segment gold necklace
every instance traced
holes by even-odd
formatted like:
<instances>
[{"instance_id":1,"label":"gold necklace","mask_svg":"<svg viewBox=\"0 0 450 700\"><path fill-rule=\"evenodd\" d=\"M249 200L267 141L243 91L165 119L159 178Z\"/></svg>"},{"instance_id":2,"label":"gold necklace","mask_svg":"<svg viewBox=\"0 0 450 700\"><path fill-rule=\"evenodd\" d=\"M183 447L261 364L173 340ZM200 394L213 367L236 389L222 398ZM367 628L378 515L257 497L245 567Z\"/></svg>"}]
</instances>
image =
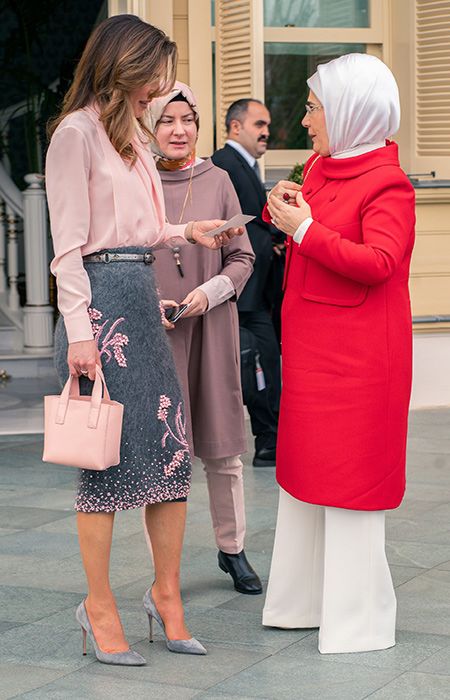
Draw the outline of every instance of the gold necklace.
<instances>
[{"instance_id":1,"label":"gold necklace","mask_svg":"<svg viewBox=\"0 0 450 700\"><path fill-rule=\"evenodd\" d=\"M190 167L190 173L188 185L178 222L181 225L184 213L189 198L192 205L192 182L193 178L194 164Z\"/></svg>"},{"instance_id":2,"label":"gold necklace","mask_svg":"<svg viewBox=\"0 0 450 700\"><path fill-rule=\"evenodd\" d=\"M191 164L190 172L189 181L181 211L178 221L178 224L181 224L184 216L185 209L189 198L192 205L192 186L193 176L195 161ZM169 243L169 244L172 249L173 255L177 268L178 272L183 279L184 273L181 262L181 257L180 253L181 251L180 246L174 246Z\"/></svg>"}]
</instances>

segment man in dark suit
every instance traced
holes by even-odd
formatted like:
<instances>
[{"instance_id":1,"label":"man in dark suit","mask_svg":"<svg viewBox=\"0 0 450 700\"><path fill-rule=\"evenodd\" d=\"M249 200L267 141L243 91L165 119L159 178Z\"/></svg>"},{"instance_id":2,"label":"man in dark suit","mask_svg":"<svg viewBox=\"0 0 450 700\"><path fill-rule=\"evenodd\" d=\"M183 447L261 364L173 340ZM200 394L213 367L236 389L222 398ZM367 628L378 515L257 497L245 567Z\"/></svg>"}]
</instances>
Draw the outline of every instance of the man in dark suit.
<instances>
[{"instance_id":1,"label":"man in dark suit","mask_svg":"<svg viewBox=\"0 0 450 700\"><path fill-rule=\"evenodd\" d=\"M215 152L212 158L214 164L228 172L237 193L243 213L256 216L246 227L256 256L254 270L238 300L239 324L255 335L267 390L252 404L247 404L255 440L254 466L274 466L277 428L281 386L279 346L272 321L271 312L274 297L273 280L273 237L277 235L277 230L262 220L261 215L266 199L265 189L261 180L257 160L266 152L269 135L270 114L264 104L255 99L240 99L229 106L226 117L227 140L225 147Z\"/></svg>"}]
</instances>

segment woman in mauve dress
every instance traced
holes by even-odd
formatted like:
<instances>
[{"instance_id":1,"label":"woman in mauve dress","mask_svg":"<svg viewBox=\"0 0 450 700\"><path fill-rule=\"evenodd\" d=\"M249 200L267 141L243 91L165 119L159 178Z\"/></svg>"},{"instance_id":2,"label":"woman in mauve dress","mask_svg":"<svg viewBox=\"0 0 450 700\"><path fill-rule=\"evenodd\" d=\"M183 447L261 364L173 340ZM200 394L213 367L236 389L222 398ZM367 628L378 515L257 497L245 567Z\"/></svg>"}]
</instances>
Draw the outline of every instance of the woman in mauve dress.
<instances>
[{"instance_id":1,"label":"woman in mauve dress","mask_svg":"<svg viewBox=\"0 0 450 700\"><path fill-rule=\"evenodd\" d=\"M222 249L211 253L197 246L178 246L175 237L155 250L155 270L158 287L162 298L190 304L188 311L172 326L168 335L185 400L188 439L193 453L202 460L207 482L211 515L218 552L218 562L221 569L231 575L236 589L243 594L258 594L262 592L261 582L248 561L244 549L246 524L245 517L243 466L240 456L247 448L240 377L239 329L236 302L252 272L254 253L246 233ZM195 155L200 118L194 95L187 85L177 82L170 93L153 101L150 107L151 124L156 137L157 166L161 176L168 220L180 224L191 220L218 216L227 220L241 211L238 198L227 173L213 164L210 158L204 160Z\"/></svg>"}]
</instances>

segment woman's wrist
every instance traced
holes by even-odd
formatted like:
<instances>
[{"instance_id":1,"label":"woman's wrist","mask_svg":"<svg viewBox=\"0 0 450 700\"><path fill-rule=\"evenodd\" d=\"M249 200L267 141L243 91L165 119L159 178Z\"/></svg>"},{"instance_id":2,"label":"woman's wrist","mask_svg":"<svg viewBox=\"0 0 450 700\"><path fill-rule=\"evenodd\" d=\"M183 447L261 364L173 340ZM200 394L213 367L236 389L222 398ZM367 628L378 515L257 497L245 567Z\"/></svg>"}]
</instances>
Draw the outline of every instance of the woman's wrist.
<instances>
[{"instance_id":1,"label":"woman's wrist","mask_svg":"<svg viewBox=\"0 0 450 700\"><path fill-rule=\"evenodd\" d=\"M313 221L312 217L307 217L298 227L296 231L295 231L293 235L293 239L296 243L300 244L306 234L306 233Z\"/></svg>"},{"instance_id":2,"label":"woman's wrist","mask_svg":"<svg viewBox=\"0 0 450 700\"><path fill-rule=\"evenodd\" d=\"M186 239L189 243L195 244L196 242L194 238L193 237L193 232L195 221L189 221L187 225L184 232L184 235Z\"/></svg>"}]
</instances>

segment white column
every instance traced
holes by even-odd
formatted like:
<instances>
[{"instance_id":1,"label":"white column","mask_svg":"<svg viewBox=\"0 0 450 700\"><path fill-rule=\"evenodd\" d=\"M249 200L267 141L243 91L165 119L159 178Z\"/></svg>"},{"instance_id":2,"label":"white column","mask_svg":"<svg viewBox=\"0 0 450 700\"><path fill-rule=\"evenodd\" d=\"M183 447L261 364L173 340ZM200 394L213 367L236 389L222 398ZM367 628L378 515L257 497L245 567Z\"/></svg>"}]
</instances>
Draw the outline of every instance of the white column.
<instances>
[{"instance_id":1,"label":"white column","mask_svg":"<svg viewBox=\"0 0 450 700\"><path fill-rule=\"evenodd\" d=\"M25 180L29 186L23 193L24 213L24 243L27 301L24 310L24 348L26 352L37 353L48 352L52 350L53 342L53 310L49 303L49 271L47 251L47 217L45 193L42 187L43 176L38 174L27 174Z\"/></svg>"},{"instance_id":2,"label":"white column","mask_svg":"<svg viewBox=\"0 0 450 700\"><path fill-rule=\"evenodd\" d=\"M6 205L7 235L8 274L9 291L8 296L8 306L11 311L19 311L20 307L20 300L18 290L18 244L17 221L16 216L10 207Z\"/></svg>"}]
</instances>

